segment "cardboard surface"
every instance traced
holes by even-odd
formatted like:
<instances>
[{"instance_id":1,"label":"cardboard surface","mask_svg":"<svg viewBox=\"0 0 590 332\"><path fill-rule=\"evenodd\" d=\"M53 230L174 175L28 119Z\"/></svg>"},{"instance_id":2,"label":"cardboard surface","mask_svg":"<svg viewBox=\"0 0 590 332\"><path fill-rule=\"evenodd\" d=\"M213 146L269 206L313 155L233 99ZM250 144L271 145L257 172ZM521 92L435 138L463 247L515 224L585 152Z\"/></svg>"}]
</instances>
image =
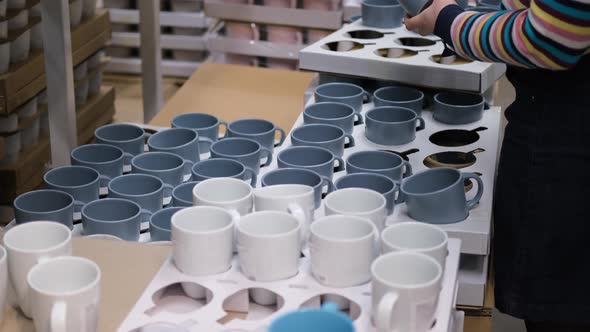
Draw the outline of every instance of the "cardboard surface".
<instances>
[{"instance_id":1,"label":"cardboard surface","mask_svg":"<svg viewBox=\"0 0 590 332\"><path fill-rule=\"evenodd\" d=\"M101 287L101 300L99 310L99 332L111 332L116 330L127 314L171 252L170 246L159 246L134 243L74 238L73 245L74 255L89 258L98 264L102 272ZM32 321L28 319L11 307L6 307L4 320L0 326L0 332L34 332Z\"/></svg>"},{"instance_id":2,"label":"cardboard surface","mask_svg":"<svg viewBox=\"0 0 590 332\"><path fill-rule=\"evenodd\" d=\"M229 122L243 118L260 118L268 120L287 131L292 127L304 106L304 93L314 76L313 74L282 70L277 70L222 64L206 63L191 77L171 100L165 105L163 110L151 121L150 125L169 127L173 117L180 114L201 112L212 114L225 121Z\"/></svg>"}]
</instances>

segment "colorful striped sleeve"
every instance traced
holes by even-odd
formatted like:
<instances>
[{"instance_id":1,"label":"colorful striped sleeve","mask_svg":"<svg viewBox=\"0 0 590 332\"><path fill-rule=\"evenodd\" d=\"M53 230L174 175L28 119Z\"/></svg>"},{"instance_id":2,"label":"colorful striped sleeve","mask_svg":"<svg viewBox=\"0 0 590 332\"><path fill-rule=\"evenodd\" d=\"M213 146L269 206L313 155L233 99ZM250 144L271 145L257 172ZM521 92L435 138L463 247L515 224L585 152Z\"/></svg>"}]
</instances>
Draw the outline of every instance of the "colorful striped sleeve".
<instances>
[{"instance_id":1,"label":"colorful striped sleeve","mask_svg":"<svg viewBox=\"0 0 590 332\"><path fill-rule=\"evenodd\" d=\"M463 11L460 7L452 5L444 8L436 22L435 34L437 34L461 56L470 59L492 62L501 62L517 66L555 70L563 70L571 68L586 54L590 53L590 0L530 0L530 4L520 0L504 0L504 7L509 8L521 8L490 13L479 13L471 11ZM529 8L522 8L528 4Z\"/></svg>"}]
</instances>

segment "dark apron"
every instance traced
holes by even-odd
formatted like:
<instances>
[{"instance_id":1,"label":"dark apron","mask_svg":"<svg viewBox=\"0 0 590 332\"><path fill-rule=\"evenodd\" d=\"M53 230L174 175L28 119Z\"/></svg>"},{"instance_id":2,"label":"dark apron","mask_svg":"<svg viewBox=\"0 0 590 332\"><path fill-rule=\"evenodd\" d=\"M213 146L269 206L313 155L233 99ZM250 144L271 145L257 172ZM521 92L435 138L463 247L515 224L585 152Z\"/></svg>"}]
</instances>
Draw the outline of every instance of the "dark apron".
<instances>
[{"instance_id":1,"label":"dark apron","mask_svg":"<svg viewBox=\"0 0 590 332\"><path fill-rule=\"evenodd\" d=\"M590 58L586 57L573 70L558 72L509 68L508 77L516 89L516 100L506 111L507 125L499 166L494 206L494 256L496 305L500 311L522 319L542 321L590 323Z\"/></svg>"}]
</instances>

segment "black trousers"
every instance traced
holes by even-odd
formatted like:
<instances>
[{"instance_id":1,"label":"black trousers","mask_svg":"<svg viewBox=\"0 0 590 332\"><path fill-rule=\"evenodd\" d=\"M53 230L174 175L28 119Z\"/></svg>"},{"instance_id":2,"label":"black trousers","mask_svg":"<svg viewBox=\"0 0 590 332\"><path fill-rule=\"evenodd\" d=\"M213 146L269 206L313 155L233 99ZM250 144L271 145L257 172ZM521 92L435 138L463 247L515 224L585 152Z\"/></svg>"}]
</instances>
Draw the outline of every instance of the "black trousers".
<instances>
[{"instance_id":1,"label":"black trousers","mask_svg":"<svg viewBox=\"0 0 590 332\"><path fill-rule=\"evenodd\" d=\"M590 331L590 325L578 325L564 324L549 322L536 322L526 321L527 332L586 332Z\"/></svg>"}]
</instances>

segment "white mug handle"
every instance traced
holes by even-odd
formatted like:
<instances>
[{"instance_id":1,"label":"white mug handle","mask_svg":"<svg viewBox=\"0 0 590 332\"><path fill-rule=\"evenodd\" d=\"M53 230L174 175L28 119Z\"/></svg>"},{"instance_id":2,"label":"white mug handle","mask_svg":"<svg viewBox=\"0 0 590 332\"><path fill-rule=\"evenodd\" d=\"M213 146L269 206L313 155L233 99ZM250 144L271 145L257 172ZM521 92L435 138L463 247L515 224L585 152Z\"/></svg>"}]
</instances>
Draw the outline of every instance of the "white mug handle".
<instances>
[{"instance_id":1,"label":"white mug handle","mask_svg":"<svg viewBox=\"0 0 590 332\"><path fill-rule=\"evenodd\" d=\"M231 214L232 218L232 221L234 225L233 230L233 247L232 249L234 253L238 252L237 242L238 234L238 225L241 219L241 216L238 211L234 209L229 209L231 210L226 210Z\"/></svg>"},{"instance_id":2,"label":"white mug handle","mask_svg":"<svg viewBox=\"0 0 590 332\"><path fill-rule=\"evenodd\" d=\"M50 332L67 332L66 324L67 320L66 319L67 307L65 302L58 302L53 305L51 310L50 319Z\"/></svg>"},{"instance_id":3,"label":"white mug handle","mask_svg":"<svg viewBox=\"0 0 590 332\"><path fill-rule=\"evenodd\" d=\"M380 332L388 332L394 330L392 322L392 314L395 309L395 306L399 298L399 296L395 293L390 292L385 294L378 304L378 306L375 319L376 319L377 331Z\"/></svg>"},{"instance_id":4,"label":"white mug handle","mask_svg":"<svg viewBox=\"0 0 590 332\"><path fill-rule=\"evenodd\" d=\"M287 211L297 219L301 225L300 238L300 243L303 245L307 242L308 230L309 227L307 218L306 217L305 212L301 206L298 204L292 203L288 205Z\"/></svg>"}]
</instances>

